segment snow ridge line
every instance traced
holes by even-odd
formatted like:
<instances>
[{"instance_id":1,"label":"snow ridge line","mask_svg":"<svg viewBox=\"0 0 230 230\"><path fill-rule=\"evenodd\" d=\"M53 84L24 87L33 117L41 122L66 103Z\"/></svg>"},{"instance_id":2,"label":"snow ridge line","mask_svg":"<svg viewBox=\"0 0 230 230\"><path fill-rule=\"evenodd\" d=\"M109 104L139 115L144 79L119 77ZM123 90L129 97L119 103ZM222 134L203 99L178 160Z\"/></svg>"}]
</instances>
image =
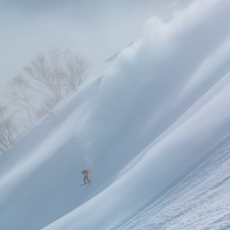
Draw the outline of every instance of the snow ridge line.
<instances>
[{"instance_id":1,"label":"snow ridge line","mask_svg":"<svg viewBox=\"0 0 230 230\"><path fill-rule=\"evenodd\" d=\"M130 220L135 216L152 204L156 201L168 191L178 183L184 179L185 177L186 176L197 167L205 160L209 158L212 154L213 153L223 145L229 141L230 139L230 135L229 133L226 137L210 150L202 157L191 166L183 173L165 188L158 194L155 196L145 204L139 208L134 212L127 217L119 223L110 229L111 230L115 230L117 229Z\"/></svg>"},{"instance_id":2,"label":"snow ridge line","mask_svg":"<svg viewBox=\"0 0 230 230\"><path fill-rule=\"evenodd\" d=\"M205 105L221 92L226 88L229 87L230 81L230 70L228 70L226 74L213 86L208 90L199 98L174 122L161 134L154 140L154 143L157 143L170 134L177 128L181 125L187 120L195 114Z\"/></svg>"}]
</instances>

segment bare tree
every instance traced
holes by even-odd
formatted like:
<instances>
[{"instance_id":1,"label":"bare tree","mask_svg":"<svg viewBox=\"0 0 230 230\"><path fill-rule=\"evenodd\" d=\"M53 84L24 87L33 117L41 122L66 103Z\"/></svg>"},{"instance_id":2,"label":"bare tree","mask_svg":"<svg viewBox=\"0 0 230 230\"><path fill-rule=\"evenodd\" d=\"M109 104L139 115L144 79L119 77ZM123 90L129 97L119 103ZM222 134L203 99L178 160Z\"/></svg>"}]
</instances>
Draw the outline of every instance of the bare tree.
<instances>
[{"instance_id":1,"label":"bare tree","mask_svg":"<svg viewBox=\"0 0 230 230\"><path fill-rule=\"evenodd\" d=\"M52 110L63 98L67 94L72 91L76 91L86 76L86 71L88 67L86 60L78 55L72 56L69 51L60 52L54 47L47 56L39 55L32 61L30 65L25 67L26 77L19 75L13 78L13 79L9 84L9 95L12 104L17 106L17 112L28 114L29 126L33 125L38 119L42 118L45 114L50 113L52 114ZM28 128L28 122L24 122L22 118L21 122L22 126ZM20 121L20 117L16 120Z\"/></svg>"},{"instance_id":2,"label":"bare tree","mask_svg":"<svg viewBox=\"0 0 230 230\"><path fill-rule=\"evenodd\" d=\"M76 91L86 76L86 71L88 67L88 65L87 61L83 58L77 55L72 58L69 58L67 62L66 63L67 75L65 79L66 88L67 92L74 91Z\"/></svg>"},{"instance_id":3,"label":"bare tree","mask_svg":"<svg viewBox=\"0 0 230 230\"><path fill-rule=\"evenodd\" d=\"M33 113L35 113L36 115L37 112L33 105L32 100L33 96L31 92L27 90L31 87L30 86L27 79L26 79L20 75L16 76L16 78L15 76L9 84L9 95L12 104L17 106L19 108L18 112L22 113L26 113L28 116L30 124L31 126L34 122L33 121Z\"/></svg>"},{"instance_id":4,"label":"bare tree","mask_svg":"<svg viewBox=\"0 0 230 230\"><path fill-rule=\"evenodd\" d=\"M43 101L43 102L38 110L38 113L37 114L39 118L41 118L47 114L49 113L50 115L54 116L53 112L52 111L53 108L56 104L56 100L51 98L49 99L45 98Z\"/></svg>"},{"instance_id":5,"label":"bare tree","mask_svg":"<svg viewBox=\"0 0 230 230\"><path fill-rule=\"evenodd\" d=\"M88 66L88 64L86 60L78 55L72 56L69 51L59 52L57 48L52 48L48 56L39 55L32 61L30 65L25 67L24 69L27 74L26 77L19 75L15 76L9 83L8 88L8 95L12 104L17 106L17 112L26 114L27 118L20 116L17 117L17 127L13 116L7 116L7 108L0 105L0 152L4 152L13 142L19 130L21 131L28 128L45 115L53 111L52 109L62 100L64 96L70 92L76 91L81 83L85 79Z\"/></svg>"},{"instance_id":6,"label":"bare tree","mask_svg":"<svg viewBox=\"0 0 230 230\"><path fill-rule=\"evenodd\" d=\"M47 61L44 55L39 55L32 61L30 66L25 67L24 69L28 75L30 77L39 83L41 85L36 85L33 89L33 90L42 94L48 99L50 99L54 103L53 107L54 106L64 97L63 88L64 84L63 81L65 77L64 69L63 69L65 62L65 52L64 54L60 54L60 52L56 49L52 49L50 53L50 59L51 60Z\"/></svg>"},{"instance_id":7,"label":"bare tree","mask_svg":"<svg viewBox=\"0 0 230 230\"><path fill-rule=\"evenodd\" d=\"M44 96L43 105L37 110L37 114L39 118L44 115L51 111L54 106L67 94L71 91L76 91L78 87L82 82L85 76L88 65L85 59L78 56L71 56L68 51L61 53L57 48L52 48L47 59L44 55L38 55L31 63L31 65L24 68L29 77L38 82L32 86L29 86L30 90L31 90Z\"/></svg>"},{"instance_id":8,"label":"bare tree","mask_svg":"<svg viewBox=\"0 0 230 230\"><path fill-rule=\"evenodd\" d=\"M17 134L17 128L14 120L12 116L6 116L7 109L8 108L4 106L0 106L0 152L4 152L3 153L7 150L8 146L14 143L14 139Z\"/></svg>"}]
</instances>

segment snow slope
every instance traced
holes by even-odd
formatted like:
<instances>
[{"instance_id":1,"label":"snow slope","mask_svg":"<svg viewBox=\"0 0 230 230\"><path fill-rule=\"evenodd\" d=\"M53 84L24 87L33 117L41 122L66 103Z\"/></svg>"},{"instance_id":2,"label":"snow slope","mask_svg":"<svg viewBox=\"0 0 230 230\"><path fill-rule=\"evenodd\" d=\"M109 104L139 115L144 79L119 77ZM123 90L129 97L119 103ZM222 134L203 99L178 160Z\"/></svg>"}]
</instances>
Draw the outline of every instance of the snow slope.
<instances>
[{"instance_id":1,"label":"snow slope","mask_svg":"<svg viewBox=\"0 0 230 230\"><path fill-rule=\"evenodd\" d=\"M99 68L86 80L77 93L67 98L50 114L17 140L16 144L9 150L8 154L2 155L0 161L0 229L47 229L81 229L111 229L137 210L139 210L155 198L172 187L181 176L226 139L230 134L230 92L229 88L230 80L230 29L228 25L230 18L230 2L226 0L196 0L183 10L175 11L174 16L165 22L155 18L148 21L145 26L142 37ZM80 172L83 168L91 170L92 184L81 187L82 179ZM185 191L181 185L176 191L181 194ZM174 206L167 206L168 210L174 210ZM191 223L187 222L186 230ZM164 222L164 218L159 223Z\"/></svg>"},{"instance_id":2,"label":"snow slope","mask_svg":"<svg viewBox=\"0 0 230 230\"><path fill-rule=\"evenodd\" d=\"M197 229L230 229L230 225L229 221L230 217L229 203L229 174L230 160L230 136L228 136L215 148L209 152L192 168L187 171L179 181L170 188L168 188L164 195L153 200L143 207L143 210L139 210L114 228L112 229L121 229L125 230L132 229L186 229L190 230Z\"/></svg>"},{"instance_id":3,"label":"snow slope","mask_svg":"<svg viewBox=\"0 0 230 230\"><path fill-rule=\"evenodd\" d=\"M191 230L196 229L221 229L226 230L230 229L229 191L230 179L229 175L230 159L230 136L227 136L216 148L209 152L198 162L183 175L179 179L174 185L164 191L164 195L156 197L143 207L130 216L113 228L114 229L130 230L131 229L185 229Z\"/></svg>"}]
</instances>

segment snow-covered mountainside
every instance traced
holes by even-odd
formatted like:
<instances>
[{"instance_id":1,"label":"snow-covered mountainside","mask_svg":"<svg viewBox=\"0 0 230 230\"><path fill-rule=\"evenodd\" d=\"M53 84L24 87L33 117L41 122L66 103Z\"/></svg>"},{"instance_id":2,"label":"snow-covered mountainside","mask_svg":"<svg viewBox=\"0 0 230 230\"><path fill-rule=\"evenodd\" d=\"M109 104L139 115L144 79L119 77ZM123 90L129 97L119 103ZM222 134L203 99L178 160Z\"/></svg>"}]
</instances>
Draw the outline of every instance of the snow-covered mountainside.
<instances>
[{"instance_id":1,"label":"snow-covered mountainside","mask_svg":"<svg viewBox=\"0 0 230 230\"><path fill-rule=\"evenodd\" d=\"M143 36L94 71L82 85L77 93L68 97L56 107L52 114L48 115L20 137L8 152L0 157L0 229L9 230L34 230L38 229L53 230L161 229L230 229L228 220L230 216L228 188L230 184L228 173L229 169L230 115L230 0L195 0L187 7L179 11L175 11L173 17L164 22L154 17L146 23L143 32ZM91 183L82 187L82 169L90 170Z\"/></svg>"}]
</instances>

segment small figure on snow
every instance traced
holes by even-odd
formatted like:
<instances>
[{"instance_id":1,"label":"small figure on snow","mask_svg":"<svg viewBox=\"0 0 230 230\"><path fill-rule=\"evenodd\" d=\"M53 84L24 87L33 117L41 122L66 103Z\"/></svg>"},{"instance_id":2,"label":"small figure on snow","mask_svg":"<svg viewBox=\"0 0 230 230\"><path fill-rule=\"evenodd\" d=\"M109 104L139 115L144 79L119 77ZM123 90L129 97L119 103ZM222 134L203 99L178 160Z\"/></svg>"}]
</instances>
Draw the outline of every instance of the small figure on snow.
<instances>
[{"instance_id":1,"label":"small figure on snow","mask_svg":"<svg viewBox=\"0 0 230 230\"><path fill-rule=\"evenodd\" d=\"M84 176L83 180L84 182L84 184L91 182L90 181L88 178L89 172L91 171L84 170L81 172Z\"/></svg>"}]
</instances>

